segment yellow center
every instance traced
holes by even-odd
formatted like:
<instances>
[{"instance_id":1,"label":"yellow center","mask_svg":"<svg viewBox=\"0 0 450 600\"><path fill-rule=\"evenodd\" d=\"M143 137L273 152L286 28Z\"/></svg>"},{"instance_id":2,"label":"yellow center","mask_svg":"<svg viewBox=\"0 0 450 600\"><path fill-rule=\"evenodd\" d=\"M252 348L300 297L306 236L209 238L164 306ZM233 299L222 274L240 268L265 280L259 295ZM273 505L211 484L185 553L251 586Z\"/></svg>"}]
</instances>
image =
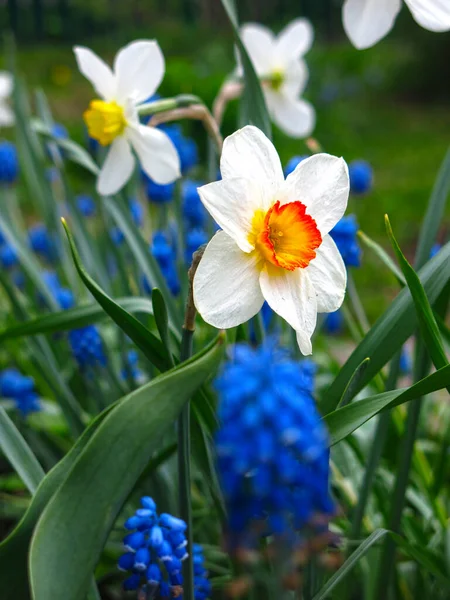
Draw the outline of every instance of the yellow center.
<instances>
[{"instance_id":1,"label":"yellow center","mask_svg":"<svg viewBox=\"0 0 450 600\"><path fill-rule=\"evenodd\" d=\"M268 211L256 210L252 222L252 230L248 237L249 241L260 255L262 265L269 263L277 267L292 271L297 268L305 268L316 255L315 251L322 242L322 237L314 219L306 214L306 207L302 202L297 201L281 205L278 200Z\"/></svg>"},{"instance_id":2,"label":"yellow center","mask_svg":"<svg viewBox=\"0 0 450 600\"><path fill-rule=\"evenodd\" d=\"M285 80L285 75L284 71L280 69L275 69L271 74L269 81L270 86L275 92L279 91L283 84Z\"/></svg>"},{"instance_id":3,"label":"yellow center","mask_svg":"<svg viewBox=\"0 0 450 600\"><path fill-rule=\"evenodd\" d=\"M88 129L89 136L97 141L104 146L111 144L114 139L122 134L126 127L127 123L123 108L114 101L108 102L96 99L91 102L88 109L84 112L83 117Z\"/></svg>"}]
</instances>

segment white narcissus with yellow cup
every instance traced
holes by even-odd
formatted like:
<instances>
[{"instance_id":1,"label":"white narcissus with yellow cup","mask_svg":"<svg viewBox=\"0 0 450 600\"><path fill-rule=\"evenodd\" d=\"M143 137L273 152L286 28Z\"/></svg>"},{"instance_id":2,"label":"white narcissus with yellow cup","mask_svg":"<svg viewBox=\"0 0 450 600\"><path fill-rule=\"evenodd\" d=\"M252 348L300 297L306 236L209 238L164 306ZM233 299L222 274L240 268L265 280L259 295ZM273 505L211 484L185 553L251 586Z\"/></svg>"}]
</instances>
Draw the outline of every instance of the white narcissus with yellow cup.
<instances>
[{"instance_id":1,"label":"white narcissus with yellow cup","mask_svg":"<svg viewBox=\"0 0 450 600\"><path fill-rule=\"evenodd\" d=\"M110 148L100 171L97 182L97 191L103 195L110 195L119 191L131 177L135 166L134 150L145 173L159 184L167 184L180 177L180 161L175 147L169 137L162 130L142 125L139 121L137 107L153 95L161 82L165 69L164 57L156 41L141 40L131 43L120 50L115 57L113 70L89 48L75 46L74 51L80 71L92 84L100 98L92 101L84 116L89 135L102 145Z\"/></svg>"},{"instance_id":2,"label":"white narcissus with yellow cup","mask_svg":"<svg viewBox=\"0 0 450 600\"><path fill-rule=\"evenodd\" d=\"M255 126L247 126L225 139L220 165L222 180L199 187L201 201L222 230L216 233L206 248L194 278L194 299L197 310L206 322L216 327L225 329L240 325L257 314L266 300L272 309L289 323L296 332L300 351L306 355L312 352L311 337L316 327L317 313L335 312L341 305L344 298L347 278L344 262L329 232L345 213L349 194L348 168L344 160L327 154L317 154L301 162L285 180L279 157L271 141Z\"/></svg>"}]
</instances>

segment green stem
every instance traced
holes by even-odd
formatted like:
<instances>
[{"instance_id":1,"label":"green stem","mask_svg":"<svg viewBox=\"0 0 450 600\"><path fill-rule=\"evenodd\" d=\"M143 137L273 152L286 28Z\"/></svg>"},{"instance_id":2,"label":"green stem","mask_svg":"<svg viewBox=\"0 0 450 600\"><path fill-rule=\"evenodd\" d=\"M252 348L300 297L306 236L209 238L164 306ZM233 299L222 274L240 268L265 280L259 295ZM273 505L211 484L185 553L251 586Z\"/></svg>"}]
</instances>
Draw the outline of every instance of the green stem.
<instances>
[{"instance_id":1,"label":"green stem","mask_svg":"<svg viewBox=\"0 0 450 600\"><path fill-rule=\"evenodd\" d=\"M174 109L186 107L196 104L203 104L202 100L198 96L186 94L182 94L172 98L160 100L140 105L138 108L138 112L140 116L152 115Z\"/></svg>"},{"instance_id":2,"label":"green stem","mask_svg":"<svg viewBox=\"0 0 450 600\"><path fill-rule=\"evenodd\" d=\"M194 579L192 554L193 556L193 526L191 496L191 466L190 461L191 451L190 428L190 401L188 401L183 408L178 420L178 466L179 488L180 515L187 525L187 546L189 557L183 564L183 597L187 600L194 600ZM196 311L193 296L193 282L196 270L203 254L203 250L198 250L193 257L193 261L188 273L190 286L186 303L185 316L183 327L180 354L180 362L184 362L191 357L193 349L193 337L195 329L195 323Z\"/></svg>"},{"instance_id":3,"label":"green stem","mask_svg":"<svg viewBox=\"0 0 450 600\"><path fill-rule=\"evenodd\" d=\"M384 448L390 423L391 415L390 410L381 414L379 417L362 483L359 491L359 495L358 503L355 509L353 517L350 535L350 539L358 539L360 536L363 517L377 468L379 464ZM388 391L395 389L399 373L399 369L400 353L398 353L391 362L391 366L385 390Z\"/></svg>"},{"instance_id":4,"label":"green stem","mask_svg":"<svg viewBox=\"0 0 450 600\"><path fill-rule=\"evenodd\" d=\"M419 398L409 403L405 435L401 451L400 463L396 482L388 525L388 529L395 532L399 532L408 484L414 446L417 434L423 398ZM378 566L377 577L374 598L387 598L395 566L395 541L389 536L385 542ZM418 381L424 377L428 369L429 363L425 347L418 341L416 360L414 371L414 380Z\"/></svg>"}]
</instances>

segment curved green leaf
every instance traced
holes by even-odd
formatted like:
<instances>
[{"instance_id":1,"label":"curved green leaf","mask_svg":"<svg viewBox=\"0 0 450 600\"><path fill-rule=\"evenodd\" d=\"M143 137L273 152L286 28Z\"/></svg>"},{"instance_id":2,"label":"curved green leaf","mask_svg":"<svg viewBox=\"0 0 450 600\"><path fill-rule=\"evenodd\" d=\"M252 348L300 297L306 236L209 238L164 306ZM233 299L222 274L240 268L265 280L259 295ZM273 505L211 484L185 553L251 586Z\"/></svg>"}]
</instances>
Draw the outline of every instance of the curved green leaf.
<instances>
[{"instance_id":1,"label":"curved green leaf","mask_svg":"<svg viewBox=\"0 0 450 600\"><path fill-rule=\"evenodd\" d=\"M27 487L29 491L33 494L43 478L45 474L41 466L29 446L5 411L0 405L0 447L7 458L13 467Z\"/></svg>"},{"instance_id":2,"label":"curved green leaf","mask_svg":"<svg viewBox=\"0 0 450 600\"><path fill-rule=\"evenodd\" d=\"M71 233L64 219L63 224L68 238L73 259L78 272L82 280L99 304L105 311L136 344L145 355L161 372L167 368L166 355L166 351L164 346L161 341L157 338L132 315L123 308L103 291L91 277L87 274L82 265Z\"/></svg>"},{"instance_id":3,"label":"curved green leaf","mask_svg":"<svg viewBox=\"0 0 450 600\"><path fill-rule=\"evenodd\" d=\"M221 0L232 27L237 47L240 55L244 73L244 80L245 86L244 90L243 103L245 111L245 117L248 122L256 126L264 132L267 137L271 138L271 125L263 93L260 82L250 58L245 47L240 38L238 19L235 6L233 0Z\"/></svg>"},{"instance_id":4,"label":"curved green leaf","mask_svg":"<svg viewBox=\"0 0 450 600\"><path fill-rule=\"evenodd\" d=\"M447 387L450 385L450 365L447 365L408 388L389 391L367 398L358 401L327 414L324 418L330 432L330 445L334 445L343 439L371 418L383 410L389 409Z\"/></svg>"},{"instance_id":5,"label":"curved green leaf","mask_svg":"<svg viewBox=\"0 0 450 600\"><path fill-rule=\"evenodd\" d=\"M97 302L50 314L10 327L0 333L0 342L19 337L43 334L50 334L74 329L83 327L87 325L97 323L108 318L108 314ZM123 309L133 314L153 315L153 308L152 303L148 298L130 297L116 299L116 303ZM178 339L180 339L180 332L172 328L171 333Z\"/></svg>"},{"instance_id":6,"label":"curved green leaf","mask_svg":"<svg viewBox=\"0 0 450 600\"><path fill-rule=\"evenodd\" d=\"M28 509L19 523L6 539L0 543L0 588L2 592L2 600L27 600L31 598L28 581L28 562L29 547L34 528L43 510L57 489L63 482L77 458L102 421L114 406L111 405L95 418L89 426L83 433L69 452L44 478L39 485Z\"/></svg>"},{"instance_id":7,"label":"curved green leaf","mask_svg":"<svg viewBox=\"0 0 450 600\"><path fill-rule=\"evenodd\" d=\"M324 396L321 408L324 414L331 412L337 405L354 372L366 357L370 357L370 363L353 391L355 395L372 379L403 345L412 334L418 325L413 302L409 289L405 288L399 294L390 306L374 325L346 362ZM435 302L450 278L450 243L447 243L436 256L427 263L418 273L420 281L431 304Z\"/></svg>"},{"instance_id":8,"label":"curved green leaf","mask_svg":"<svg viewBox=\"0 0 450 600\"><path fill-rule=\"evenodd\" d=\"M82 452L66 479L56 493L39 520L31 545L30 560L30 577L34 600L60 600L63 589L65 600L79 600L85 596L92 574L112 525L123 503L147 464L153 452L158 449L164 434L168 431L186 402L192 394L218 366L222 356L223 337L219 337L219 342L206 352L164 374L123 399L107 416Z\"/></svg>"},{"instance_id":9,"label":"curved green leaf","mask_svg":"<svg viewBox=\"0 0 450 600\"><path fill-rule=\"evenodd\" d=\"M387 214L385 217L387 232L392 244L413 299L419 323L419 327L424 340L425 345L429 353L435 367L438 369L448 364L444 348L440 336L439 329L430 304L426 294L421 284L418 276L403 254L396 240L391 227Z\"/></svg>"}]
</instances>

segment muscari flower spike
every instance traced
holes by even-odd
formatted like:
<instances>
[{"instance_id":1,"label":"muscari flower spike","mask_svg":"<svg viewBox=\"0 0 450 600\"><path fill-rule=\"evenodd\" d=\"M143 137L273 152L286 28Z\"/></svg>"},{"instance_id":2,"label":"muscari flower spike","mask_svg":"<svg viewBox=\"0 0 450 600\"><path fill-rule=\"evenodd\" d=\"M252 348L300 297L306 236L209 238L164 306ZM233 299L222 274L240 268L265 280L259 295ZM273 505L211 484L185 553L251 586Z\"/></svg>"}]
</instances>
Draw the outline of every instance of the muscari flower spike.
<instances>
[{"instance_id":1,"label":"muscari flower spike","mask_svg":"<svg viewBox=\"0 0 450 600\"><path fill-rule=\"evenodd\" d=\"M207 217L207 213L201 201L198 191L199 186L203 185L203 182L199 182L187 179L183 181L182 188L182 207L183 217L187 227L190 228L201 228L205 226Z\"/></svg>"},{"instance_id":2,"label":"muscari flower spike","mask_svg":"<svg viewBox=\"0 0 450 600\"><path fill-rule=\"evenodd\" d=\"M74 50L80 71L92 84L100 98L92 101L84 116L90 137L95 139L103 146L109 146L109 151L100 171L97 183L97 191L103 195L111 195L117 193L131 177L135 166L135 159L132 149L136 152L143 170L159 184L169 183L180 176L180 162L177 150L167 134L159 129L142 125L139 121L137 107L155 92L163 77L165 69L164 57L156 41L141 40L128 44L116 54L113 70L88 48L75 46Z\"/></svg>"},{"instance_id":3,"label":"muscari flower spike","mask_svg":"<svg viewBox=\"0 0 450 600\"><path fill-rule=\"evenodd\" d=\"M81 194L76 197L76 204L79 211L83 216L87 217L91 217L95 215L96 211L96 207L94 199L90 196L86 194Z\"/></svg>"},{"instance_id":4,"label":"muscari flower spike","mask_svg":"<svg viewBox=\"0 0 450 600\"><path fill-rule=\"evenodd\" d=\"M3 140L0 143L0 184L6 185L10 185L16 182L19 172L19 166L17 152L15 145L11 142ZM0 120L1 118L1 104L0 106ZM0 88L1 86L1 77L0 79Z\"/></svg>"},{"instance_id":5,"label":"muscari flower spike","mask_svg":"<svg viewBox=\"0 0 450 600\"><path fill-rule=\"evenodd\" d=\"M340 220L330 232L330 235L333 239L347 267L359 267L361 263L361 256L362 252L357 239L357 234L359 227L355 215L348 215L340 219Z\"/></svg>"},{"instance_id":6,"label":"muscari flower spike","mask_svg":"<svg viewBox=\"0 0 450 600\"><path fill-rule=\"evenodd\" d=\"M362 195L367 193L372 189L374 177L372 167L367 161L361 160L356 160L349 163L350 190L353 195Z\"/></svg>"},{"instance_id":7,"label":"muscari flower spike","mask_svg":"<svg viewBox=\"0 0 450 600\"><path fill-rule=\"evenodd\" d=\"M146 194L149 201L156 204L165 204L170 202L173 200L175 192L175 183L169 183L161 185L155 182L149 177L145 176L144 178L144 182Z\"/></svg>"},{"instance_id":8,"label":"muscari flower spike","mask_svg":"<svg viewBox=\"0 0 450 600\"><path fill-rule=\"evenodd\" d=\"M298 155L300 156L295 156L290 159L286 165L284 169L284 173L285 177L288 177L297 167L302 161L310 157L308 156L310 155Z\"/></svg>"},{"instance_id":9,"label":"muscari flower spike","mask_svg":"<svg viewBox=\"0 0 450 600\"><path fill-rule=\"evenodd\" d=\"M55 257L55 245L44 223L36 223L28 228L28 239L31 249L38 254L49 261L52 261Z\"/></svg>"},{"instance_id":10,"label":"muscari flower spike","mask_svg":"<svg viewBox=\"0 0 450 600\"><path fill-rule=\"evenodd\" d=\"M185 262L187 266L191 265L194 253L202 246L208 242L208 236L204 230L199 228L195 228L197 229L192 229L186 233L185 246Z\"/></svg>"},{"instance_id":11,"label":"muscari flower spike","mask_svg":"<svg viewBox=\"0 0 450 600\"><path fill-rule=\"evenodd\" d=\"M328 490L329 469L328 436L315 404L312 394L316 367L311 360L293 361L271 341L256 349L242 343L235 346L232 356L214 383L219 395L219 429L216 435L219 474L225 499L228 507L230 540L233 548L257 548L261 537L271 535L295 544L300 543L302 530L313 528L321 520L327 521L334 511L334 505Z\"/></svg>"},{"instance_id":12,"label":"muscari flower spike","mask_svg":"<svg viewBox=\"0 0 450 600\"><path fill-rule=\"evenodd\" d=\"M6 241L0 245L0 265L6 269L10 269L14 267L18 264L18 256L15 247Z\"/></svg>"},{"instance_id":13,"label":"muscari flower spike","mask_svg":"<svg viewBox=\"0 0 450 600\"><path fill-rule=\"evenodd\" d=\"M156 231L153 236L150 251L156 260L171 292L174 296L178 295L180 291L180 284L176 266L176 260L175 251L169 242L166 234L160 231ZM144 287L147 292L150 291L149 284L144 279Z\"/></svg>"},{"instance_id":14,"label":"muscari flower spike","mask_svg":"<svg viewBox=\"0 0 450 600\"><path fill-rule=\"evenodd\" d=\"M119 558L118 569L132 573L123 583L124 589L129 591L140 590L146 593L148 598L156 600L165 600L174 597L181 597L183 583L182 568L182 563L187 557L186 523L180 519L166 513L158 514L155 501L150 497L141 497L141 508L137 509L134 515L127 519L124 526L129 532L125 537L123 541L126 552ZM193 551L195 596L195 600L205 600L209 595L210 587L203 564L203 554L200 546L194 545Z\"/></svg>"},{"instance_id":15,"label":"muscari flower spike","mask_svg":"<svg viewBox=\"0 0 450 600\"><path fill-rule=\"evenodd\" d=\"M306 137L312 133L315 125L315 111L311 104L301 97L306 87L309 74L307 66L303 58L312 46L314 34L311 24L305 19L296 19L289 24L275 37L270 29L259 24L246 24L241 29L241 37L258 75L263 80L263 89L268 110L273 120L282 131L291 137L300 138ZM242 76L243 70L238 56L237 76Z\"/></svg>"},{"instance_id":16,"label":"muscari flower spike","mask_svg":"<svg viewBox=\"0 0 450 600\"><path fill-rule=\"evenodd\" d=\"M35 390L35 383L32 377L22 375L16 368L8 368L0 372L0 396L13 400L16 407L23 417L25 417L32 412L38 412L41 408L39 397Z\"/></svg>"},{"instance_id":17,"label":"muscari flower spike","mask_svg":"<svg viewBox=\"0 0 450 600\"><path fill-rule=\"evenodd\" d=\"M344 325L344 319L341 311L339 310L332 313L327 314L324 321L324 328L326 332L331 335L336 335L342 332Z\"/></svg>"},{"instance_id":18,"label":"muscari flower spike","mask_svg":"<svg viewBox=\"0 0 450 600\"><path fill-rule=\"evenodd\" d=\"M183 134L181 126L177 123L161 124L159 128L170 138L176 149L179 156L182 175L185 174L198 164L198 149L195 140L192 138L187 137Z\"/></svg>"}]
</instances>

